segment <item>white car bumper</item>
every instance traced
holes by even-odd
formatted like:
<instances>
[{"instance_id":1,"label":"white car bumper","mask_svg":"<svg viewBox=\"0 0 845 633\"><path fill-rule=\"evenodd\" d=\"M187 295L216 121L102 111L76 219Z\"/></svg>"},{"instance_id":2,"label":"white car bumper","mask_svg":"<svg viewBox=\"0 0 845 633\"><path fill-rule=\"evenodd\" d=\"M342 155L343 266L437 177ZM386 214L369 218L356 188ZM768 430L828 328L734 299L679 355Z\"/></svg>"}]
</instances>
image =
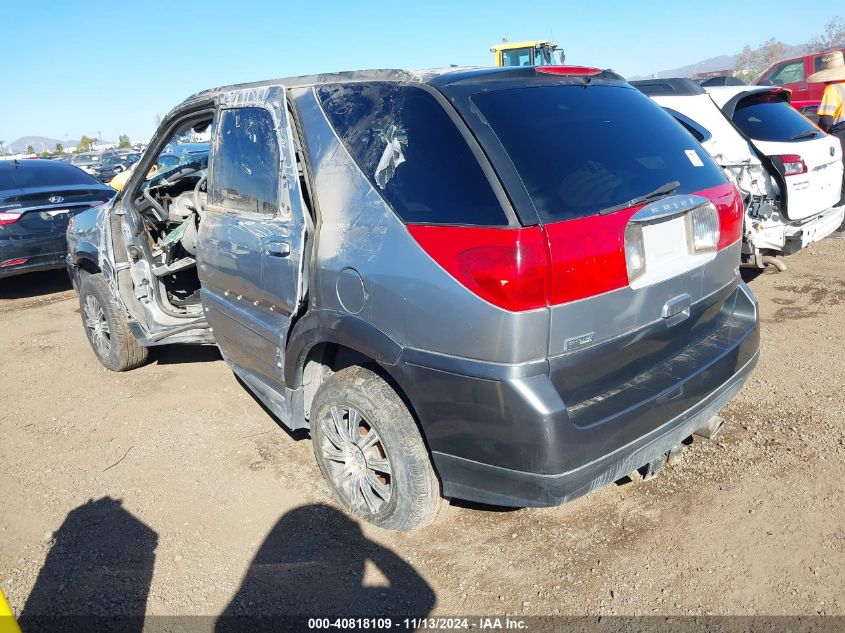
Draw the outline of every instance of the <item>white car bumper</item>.
<instances>
[{"instance_id":1,"label":"white car bumper","mask_svg":"<svg viewBox=\"0 0 845 633\"><path fill-rule=\"evenodd\" d=\"M800 222L771 224L767 226L753 223L747 226L746 239L753 248L759 250L771 250L786 254L792 254L806 247L827 237L841 225L845 216L845 206L834 207Z\"/></svg>"}]
</instances>

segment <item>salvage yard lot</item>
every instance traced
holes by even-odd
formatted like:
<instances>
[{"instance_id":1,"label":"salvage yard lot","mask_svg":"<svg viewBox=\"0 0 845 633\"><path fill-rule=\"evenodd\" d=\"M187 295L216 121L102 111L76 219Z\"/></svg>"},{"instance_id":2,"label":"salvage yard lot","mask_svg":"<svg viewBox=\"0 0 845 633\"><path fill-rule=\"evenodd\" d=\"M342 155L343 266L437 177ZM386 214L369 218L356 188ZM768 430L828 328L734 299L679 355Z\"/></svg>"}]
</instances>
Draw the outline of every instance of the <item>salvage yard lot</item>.
<instances>
[{"instance_id":1,"label":"salvage yard lot","mask_svg":"<svg viewBox=\"0 0 845 633\"><path fill-rule=\"evenodd\" d=\"M713 442L697 439L653 481L612 485L562 507L513 511L462 504L446 507L435 525L418 533L394 534L349 519L334 511L307 439L286 433L240 385L214 348L155 349L147 366L121 375L103 369L90 349L81 326L76 296L59 272L0 281L0 582L16 613L39 614L52 612L172 615L303 611L314 615L344 609L371 614L380 607L413 614L708 614L845 614L845 352L845 241L826 240L789 259L788 273L758 275L749 284L760 300L762 360L741 393L722 413L729 425Z\"/></svg>"}]
</instances>

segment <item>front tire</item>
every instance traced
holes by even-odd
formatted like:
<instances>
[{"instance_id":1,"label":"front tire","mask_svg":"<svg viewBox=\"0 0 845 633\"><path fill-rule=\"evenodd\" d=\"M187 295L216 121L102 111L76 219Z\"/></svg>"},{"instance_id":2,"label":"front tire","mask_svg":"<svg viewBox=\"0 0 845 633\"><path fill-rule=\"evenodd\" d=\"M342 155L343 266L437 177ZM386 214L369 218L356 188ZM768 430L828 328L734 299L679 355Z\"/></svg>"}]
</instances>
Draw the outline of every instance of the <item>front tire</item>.
<instances>
[{"instance_id":1,"label":"front tire","mask_svg":"<svg viewBox=\"0 0 845 633\"><path fill-rule=\"evenodd\" d=\"M366 367L354 366L342 370L328 377L318 389L311 407L310 423L313 448L318 465L335 496L351 514L385 529L408 531L423 528L434 520L442 502L440 486L415 420L401 398L385 379Z\"/></svg>"},{"instance_id":2,"label":"front tire","mask_svg":"<svg viewBox=\"0 0 845 633\"><path fill-rule=\"evenodd\" d=\"M90 344L100 363L108 369L118 372L133 369L145 363L148 355L148 348L139 346L130 330L125 313L117 303L103 275L99 273L88 275L83 279L79 289L80 311L84 328Z\"/></svg>"}]
</instances>

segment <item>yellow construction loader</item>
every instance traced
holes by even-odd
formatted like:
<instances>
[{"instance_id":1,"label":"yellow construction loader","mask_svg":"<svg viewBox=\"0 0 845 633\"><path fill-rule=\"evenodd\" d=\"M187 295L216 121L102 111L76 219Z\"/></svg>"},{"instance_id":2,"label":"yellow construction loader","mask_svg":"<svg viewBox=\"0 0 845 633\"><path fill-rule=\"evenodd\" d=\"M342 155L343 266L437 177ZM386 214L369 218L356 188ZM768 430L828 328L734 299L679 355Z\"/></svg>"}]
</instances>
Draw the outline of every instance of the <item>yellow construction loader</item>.
<instances>
[{"instance_id":1,"label":"yellow construction loader","mask_svg":"<svg viewBox=\"0 0 845 633\"><path fill-rule=\"evenodd\" d=\"M540 40L517 42L509 42L505 39L502 43L492 46L489 50L494 54L495 66L529 66L552 65L563 65L565 58L564 51L551 41L545 40Z\"/></svg>"}]
</instances>

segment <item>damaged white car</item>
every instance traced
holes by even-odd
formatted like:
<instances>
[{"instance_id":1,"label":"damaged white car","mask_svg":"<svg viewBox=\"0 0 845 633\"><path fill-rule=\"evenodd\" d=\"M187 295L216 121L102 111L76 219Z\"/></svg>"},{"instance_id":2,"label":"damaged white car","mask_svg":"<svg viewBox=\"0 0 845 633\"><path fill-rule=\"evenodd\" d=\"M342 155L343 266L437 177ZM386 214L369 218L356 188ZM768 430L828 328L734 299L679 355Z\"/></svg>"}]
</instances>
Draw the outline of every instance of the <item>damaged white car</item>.
<instances>
[{"instance_id":1,"label":"damaged white car","mask_svg":"<svg viewBox=\"0 0 845 633\"><path fill-rule=\"evenodd\" d=\"M764 268L768 263L783 271L787 267L777 256L792 254L830 235L842 224L845 207L839 205L843 170L842 149L837 139L827 135L790 106L790 91L779 88L748 86L717 87L704 89L690 79L655 79L631 82L670 113L693 135L724 170L743 195L745 214L742 260L743 265Z\"/></svg>"}]
</instances>

